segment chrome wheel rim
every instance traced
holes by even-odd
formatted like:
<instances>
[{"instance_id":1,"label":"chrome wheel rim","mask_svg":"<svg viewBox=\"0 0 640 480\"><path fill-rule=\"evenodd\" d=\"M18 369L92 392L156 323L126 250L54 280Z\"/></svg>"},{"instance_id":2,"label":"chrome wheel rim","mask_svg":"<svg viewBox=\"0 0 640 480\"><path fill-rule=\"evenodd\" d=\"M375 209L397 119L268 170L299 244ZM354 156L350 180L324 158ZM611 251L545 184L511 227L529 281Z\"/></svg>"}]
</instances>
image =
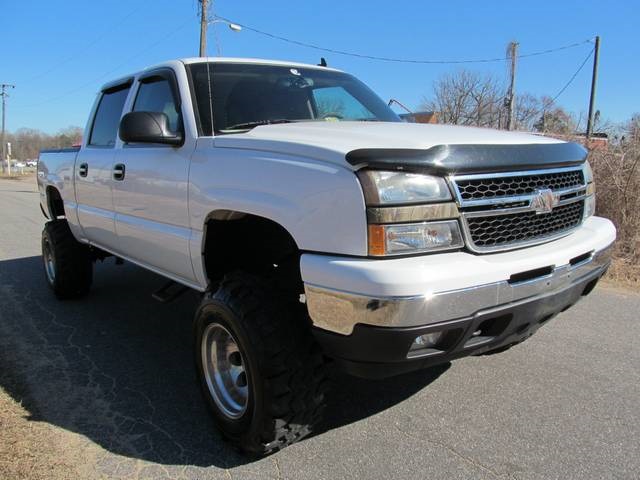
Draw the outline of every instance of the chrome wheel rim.
<instances>
[{"instance_id":1,"label":"chrome wheel rim","mask_svg":"<svg viewBox=\"0 0 640 480\"><path fill-rule=\"evenodd\" d=\"M201 349L202 362L205 379L210 394L217 406L224 415L231 419L236 419L242 416L247 408L249 392L248 377L243 356L233 335L224 327L217 323L211 323L206 328L202 336Z\"/></svg>"},{"instance_id":2,"label":"chrome wheel rim","mask_svg":"<svg viewBox=\"0 0 640 480\"><path fill-rule=\"evenodd\" d=\"M48 240L45 240L43 244L43 258L46 276L50 284L53 284L55 280L55 263L52 251Z\"/></svg>"}]
</instances>

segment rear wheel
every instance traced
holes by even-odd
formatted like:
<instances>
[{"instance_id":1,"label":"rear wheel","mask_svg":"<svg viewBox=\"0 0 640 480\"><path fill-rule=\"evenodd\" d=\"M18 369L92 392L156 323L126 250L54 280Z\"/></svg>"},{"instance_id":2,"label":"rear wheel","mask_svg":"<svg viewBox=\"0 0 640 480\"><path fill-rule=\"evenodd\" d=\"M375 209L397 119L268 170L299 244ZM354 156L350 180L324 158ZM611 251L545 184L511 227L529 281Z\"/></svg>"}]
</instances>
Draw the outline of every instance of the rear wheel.
<instances>
[{"instance_id":1,"label":"rear wheel","mask_svg":"<svg viewBox=\"0 0 640 480\"><path fill-rule=\"evenodd\" d=\"M269 282L257 276L243 273L232 273L225 277L216 293L206 295L196 314L195 321L196 363L204 396L222 433L242 450L256 454L267 454L280 449L308 435L321 418L327 381L323 357L306 324L300 303L289 301Z\"/></svg>"},{"instance_id":2,"label":"rear wheel","mask_svg":"<svg viewBox=\"0 0 640 480\"><path fill-rule=\"evenodd\" d=\"M58 298L63 299L82 297L87 294L92 282L92 262L88 246L77 241L71 232L66 220L58 219L46 223L42 235L42 254L45 277L47 282Z\"/></svg>"}]
</instances>

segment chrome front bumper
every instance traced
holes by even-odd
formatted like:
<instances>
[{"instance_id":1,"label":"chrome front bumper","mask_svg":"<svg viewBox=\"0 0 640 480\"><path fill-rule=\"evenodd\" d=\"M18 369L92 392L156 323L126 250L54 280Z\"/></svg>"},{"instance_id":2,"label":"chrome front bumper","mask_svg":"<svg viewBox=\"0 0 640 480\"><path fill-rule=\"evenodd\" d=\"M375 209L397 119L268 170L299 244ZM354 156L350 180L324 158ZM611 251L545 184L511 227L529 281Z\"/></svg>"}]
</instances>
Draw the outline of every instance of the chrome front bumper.
<instances>
[{"instance_id":1,"label":"chrome front bumper","mask_svg":"<svg viewBox=\"0 0 640 480\"><path fill-rule=\"evenodd\" d=\"M601 277L609 265L613 243L605 248L592 252L586 256L579 256L567 265L546 267L549 270L538 269L542 275L535 276L536 272L514 272L511 279L477 286L427 295L395 297L372 297L305 284L305 292L308 311L315 327L343 335L350 335L357 324L386 327L411 327L428 325L472 316L484 310L546 295L558 293L571 288L580 283Z\"/></svg>"}]
</instances>

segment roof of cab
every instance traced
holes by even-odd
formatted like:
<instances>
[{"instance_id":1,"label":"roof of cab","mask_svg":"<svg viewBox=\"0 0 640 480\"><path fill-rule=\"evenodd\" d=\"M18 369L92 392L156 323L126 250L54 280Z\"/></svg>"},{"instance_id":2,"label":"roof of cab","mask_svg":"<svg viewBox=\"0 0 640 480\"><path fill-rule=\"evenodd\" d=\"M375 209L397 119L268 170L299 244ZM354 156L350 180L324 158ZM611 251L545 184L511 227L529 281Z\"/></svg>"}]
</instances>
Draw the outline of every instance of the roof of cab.
<instances>
[{"instance_id":1,"label":"roof of cab","mask_svg":"<svg viewBox=\"0 0 640 480\"><path fill-rule=\"evenodd\" d=\"M329 70L337 72L342 72L341 70L317 65L277 60L251 58L225 57L189 57L164 62L149 66L141 70L109 82L103 85L99 91L103 91L114 86L124 84L130 81L135 77L147 71L164 67L169 67L173 68L181 63L185 65L208 62L217 63L238 63L263 65L286 66L302 68L307 68L323 70Z\"/></svg>"},{"instance_id":2,"label":"roof of cab","mask_svg":"<svg viewBox=\"0 0 640 480\"><path fill-rule=\"evenodd\" d=\"M186 65L196 63L212 62L217 63L233 63L256 64L266 65L287 66L327 70L340 71L340 70L329 67L325 67L318 65L286 61L266 59L249 58L219 57L191 57L189 58L184 58L179 60Z\"/></svg>"}]
</instances>

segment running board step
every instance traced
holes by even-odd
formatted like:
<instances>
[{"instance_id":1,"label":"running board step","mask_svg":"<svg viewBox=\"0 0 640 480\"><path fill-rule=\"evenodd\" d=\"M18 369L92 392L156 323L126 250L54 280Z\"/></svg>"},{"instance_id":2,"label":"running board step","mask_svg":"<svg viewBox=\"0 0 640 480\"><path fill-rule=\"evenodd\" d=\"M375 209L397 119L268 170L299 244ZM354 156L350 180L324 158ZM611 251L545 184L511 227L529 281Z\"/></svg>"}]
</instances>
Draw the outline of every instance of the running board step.
<instances>
[{"instance_id":1,"label":"running board step","mask_svg":"<svg viewBox=\"0 0 640 480\"><path fill-rule=\"evenodd\" d=\"M170 280L162 287L152 294L152 298L162 303L168 303L174 300L187 291L190 288L177 282Z\"/></svg>"}]
</instances>

